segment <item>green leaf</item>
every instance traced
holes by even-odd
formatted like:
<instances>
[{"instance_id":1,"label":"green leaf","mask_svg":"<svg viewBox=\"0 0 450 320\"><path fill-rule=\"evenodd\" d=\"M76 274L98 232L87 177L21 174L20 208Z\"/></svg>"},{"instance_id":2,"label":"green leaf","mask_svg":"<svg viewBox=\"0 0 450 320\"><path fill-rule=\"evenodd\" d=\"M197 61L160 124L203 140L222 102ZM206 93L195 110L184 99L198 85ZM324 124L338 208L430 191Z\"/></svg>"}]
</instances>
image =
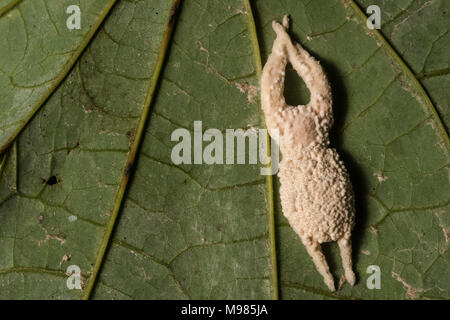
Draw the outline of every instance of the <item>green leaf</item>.
<instances>
[{"instance_id":1,"label":"green leaf","mask_svg":"<svg viewBox=\"0 0 450 320\"><path fill-rule=\"evenodd\" d=\"M214 127L224 132L226 128L246 129L250 126L261 127L261 118L258 103L248 101L247 93L241 93L236 84L246 82L257 87L260 67L259 61L255 61L249 28L251 23L244 1L234 1L199 2L185 1L182 6L168 59L162 77L132 182L123 206L119 223L100 277L99 286L93 298L179 299L183 298L206 299L232 299L240 298L267 299L275 294L273 285L266 185L257 165L173 165L171 158L171 150L175 143L170 141L170 133L178 128L187 128L194 136L194 120L202 120L203 130Z\"/></svg>"},{"instance_id":2,"label":"green leaf","mask_svg":"<svg viewBox=\"0 0 450 320\"><path fill-rule=\"evenodd\" d=\"M436 1L397 1L388 3L381 1L361 0L357 2L363 8L375 3L381 7L382 31L394 48L411 69L414 75L420 82L428 93L431 99L437 108L448 133L450 122L450 95L449 90L444 90L450 85L450 74L448 53L450 49L450 35L448 31L450 3L444 0Z\"/></svg>"},{"instance_id":3,"label":"green leaf","mask_svg":"<svg viewBox=\"0 0 450 320\"><path fill-rule=\"evenodd\" d=\"M357 6L350 2L313 1L307 4L299 1L284 1L283 5L277 2L256 1L256 10L259 14L264 56L269 52L274 36L269 22L275 19L279 20L287 10L293 19L292 32L321 62L328 74L333 90L333 103L335 118L333 142L343 157L348 168L355 188L357 205L356 222L353 239L354 259L359 281L354 288L344 285L337 295L328 292L302 245L281 214L281 208L277 202L279 267L281 298L336 298L391 299L448 297L450 288L442 270L449 270L448 247L448 227L450 222L448 212L450 186L448 176L448 138L431 103L412 74L400 58L380 35L365 28L366 22ZM366 268L370 265L379 265L381 269L381 290L369 290L366 286ZM327 244L324 248L329 259L332 271L338 279L343 274L336 244Z\"/></svg>"},{"instance_id":4,"label":"green leaf","mask_svg":"<svg viewBox=\"0 0 450 320\"><path fill-rule=\"evenodd\" d=\"M17 140L14 148L9 150L6 163L2 165L0 231L0 250L2 257L0 264L0 298L81 298L84 291L67 289L65 269L70 265L76 265L83 271L83 277L91 279L85 291L89 291L99 267L97 263L103 254L114 224L143 129L167 44L168 33L171 29L170 17L172 4L166 1L152 2L134 2L123 1L118 4L89 47L61 85L21 133ZM22 282L28 289L23 290Z\"/></svg>"},{"instance_id":5,"label":"green leaf","mask_svg":"<svg viewBox=\"0 0 450 320\"><path fill-rule=\"evenodd\" d=\"M118 1L81 56L67 55L73 66L62 72L61 65L42 69L55 75L68 74L51 84L51 97L40 94L40 104L26 104L33 112L43 105L31 120L12 115L15 105L2 103L0 125L22 120L15 132L22 131L0 161L0 298L181 299L271 299L387 299L448 298L450 294L448 241L450 232L449 203L449 139L436 110L445 118L448 113L445 81L428 82L448 74L432 76L424 74L445 69L445 43L415 29L418 39L432 47L429 60L422 69L423 48L407 47L407 29L415 30L406 17L425 19L428 30L448 31L448 19L432 19L430 13L445 9L444 1L401 3L389 6L380 1L383 20L393 18L380 32L367 29L364 14L354 1L328 1L270 0L183 1L175 15L178 1L143 1ZM277 177L260 175L260 165L245 164L223 165L192 164L176 165L171 160L173 130L184 127L194 137L194 121L202 120L202 130L265 128L258 99L248 89L258 88L262 62L266 60L275 36L270 24L288 12L293 20L291 34L322 63L333 89L335 123L331 136L348 169L356 192L357 216L353 239L354 261L358 282L354 288L345 283L337 294L328 291L302 244L281 213ZM285 93L288 101L308 102L308 93L301 79L288 68ZM331 270L337 281L343 275L336 243L323 245ZM66 270L69 265L78 265L82 272L83 290L68 290ZM22 9L40 1L25 0L0 18L0 28L10 28ZM381 266L381 290L371 290L366 287L368 265ZM0 49L0 63L12 58L9 49ZM61 5L57 23L65 24L65 5ZM0 1L0 13L3 9L10 1ZM7 95L14 89L1 88ZM362 10L369 4L360 0ZM16 43L25 39L15 35ZM19 69L27 66L16 61ZM174 35L170 35L176 20Z\"/></svg>"},{"instance_id":6,"label":"green leaf","mask_svg":"<svg viewBox=\"0 0 450 320\"><path fill-rule=\"evenodd\" d=\"M84 1L81 7L83 11L81 25L79 30L69 30L65 24L69 16L66 12L66 8L81 1L59 0L20 1L16 0L7 1L1 0L0 5L0 79L0 116L2 120L0 126L0 154L4 152L20 131L61 82L77 60L116 1L114 0Z\"/></svg>"}]
</instances>

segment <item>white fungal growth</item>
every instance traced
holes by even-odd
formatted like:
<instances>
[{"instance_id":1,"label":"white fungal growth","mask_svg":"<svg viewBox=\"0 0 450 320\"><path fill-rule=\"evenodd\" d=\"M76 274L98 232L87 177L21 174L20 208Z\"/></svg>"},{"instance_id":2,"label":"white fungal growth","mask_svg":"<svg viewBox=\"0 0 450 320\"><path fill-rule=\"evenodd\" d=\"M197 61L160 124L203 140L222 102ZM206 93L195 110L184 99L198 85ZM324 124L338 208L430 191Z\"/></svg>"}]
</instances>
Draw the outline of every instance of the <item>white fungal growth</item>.
<instances>
[{"instance_id":1,"label":"white fungal growth","mask_svg":"<svg viewBox=\"0 0 450 320\"><path fill-rule=\"evenodd\" d=\"M279 129L279 144L283 158L279 165L280 195L283 212L291 226L301 239L325 283L331 291L335 291L334 281L321 248L321 243L333 241L337 241L339 246L346 279L353 286L355 282L355 276L352 267L350 235L354 225L354 197L352 187L346 170L335 149L329 148L328 133L333 121L331 91L326 77L319 63L297 43L293 44L287 32L289 21L285 15L282 25L274 20L272 26L277 35L270 55L264 67L261 82L261 102L269 132ZM310 92L310 101L308 105L295 107L287 105L283 96L286 65L288 61L304 80Z\"/></svg>"}]
</instances>

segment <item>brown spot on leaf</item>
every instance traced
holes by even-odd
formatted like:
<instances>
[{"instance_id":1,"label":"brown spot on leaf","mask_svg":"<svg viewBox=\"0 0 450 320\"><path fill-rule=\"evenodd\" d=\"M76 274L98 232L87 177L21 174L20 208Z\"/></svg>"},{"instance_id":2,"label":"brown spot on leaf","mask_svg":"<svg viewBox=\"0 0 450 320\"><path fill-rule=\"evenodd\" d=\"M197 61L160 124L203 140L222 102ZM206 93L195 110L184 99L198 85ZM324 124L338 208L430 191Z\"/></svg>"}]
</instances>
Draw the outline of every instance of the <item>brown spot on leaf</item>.
<instances>
[{"instance_id":1,"label":"brown spot on leaf","mask_svg":"<svg viewBox=\"0 0 450 320\"><path fill-rule=\"evenodd\" d=\"M378 235L378 229L375 227L371 225L369 228L369 229L373 234Z\"/></svg>"},{"instance_id":2,"label":"brown spot on leaf","mask_svg":"<svg viewBox=\"0 0 450 320\"><path fill-rule=\"evenodd\" d=\"M445 237L447 243L450 242L450 229L443 229L443 230Z\"/></svg>"},{"instance_id":3,"label":"brown spot on leaf","mask_svg":"<svg viewBox=\"0 0 450 320\"><path fill-rule=\"evenodd\" d=\"M239 82L235 83L236 87L241 91L239 92L245 93L246 91L248 102L250 103L254 102L254 99L258 92L258 88L252 85L251 85L247 82Z\"/></svg>"},{"instance_id":4,"label":"brown spot on leaf","mask_svg":"<svg viewBox=\"0 0 450 320\"><path fill-rule=\"evenodd\" d=\"M377 177L378 181L381 183L387 180L388 178L388 177L383 175L380 173L374 173L373 175Z\"/></svg>"},{"instance_id":5,"label":"brown spot on leaf","mask_svg":"<svg viewBox=\"0 0 450 320\"><path fill-rule=\"evenodd\" d=\"M394 272L392 272L392 276L393 278L401 283L407 291L406 293L410 298L414 299L418 299L419 297L418 293L417 292L418 290L407 283L404 279L400 277L400 275Z\"/></svg>"},{"instance_id":6,"label":"brown spot on leaf","mask_svg":"<svg viewBox=\"0 0 450 320\"><path fill-rule=\"evenodd\" d=\"M63 263L69 261L70 261L72 255L70 254L64 254L64 255L61 260L60 263L60 267L62 264Z\"/></svg>"}]
</instances>

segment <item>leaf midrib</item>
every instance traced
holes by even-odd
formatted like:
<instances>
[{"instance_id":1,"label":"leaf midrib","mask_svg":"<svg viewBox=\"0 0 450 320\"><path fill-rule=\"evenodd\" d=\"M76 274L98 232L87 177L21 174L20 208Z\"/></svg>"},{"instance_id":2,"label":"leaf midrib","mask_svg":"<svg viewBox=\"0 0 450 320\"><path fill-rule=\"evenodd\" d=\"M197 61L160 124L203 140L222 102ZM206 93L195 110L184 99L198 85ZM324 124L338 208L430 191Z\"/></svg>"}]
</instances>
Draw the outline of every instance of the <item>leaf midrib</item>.
<instances>
[{"instance_id":1,"label":"leaf midrib","mask_svg":"<svg viewBox=\"0 0 450 320\"><path fill-rule=\"evenodd\" d=\"M161 71L163 67L170 39L174 29L177 11L180 4L180 0L173 0L165 32L162 39L161 47L153 74L136 131L136 135L131 144L126 163L123 169L122 180L116 198L111 216L108 222L103 240L99 249L92 273L88 281L83 297L84 300L90 299L95 289L96 283L107 253L116 224L121 209L131 173L142 138L145 131L148 117L156 88L160 78Z\"/></svg>"},{"instance_id":2,"label":"leaf midrib","mask_svg":"<svg viewBox=\"0 0 450 320\"><path fill-rule=\"evenodd\" d=\"M272 273L271 275L273 287L273 298L277 301L279 298L279 286L278 282L279 278L278 271L278 266L276 245L274 201L273 180L272 175L266 175L266 183L268 202L268 214L270 250ZM250 1L251 0L245 0L245 6L247 13L250 37L252 45L258 83L262 73L262 67L261 50L258 39L255 22ZM271 140L269 136L267 136L267 155L271 160ZM262 124L265 125L265 119L261 107L259 110L262 120ZM269 167L271 166L272 160L268 166Z\"/></svg>"},{"instance_id":3,"label":"leaf midrib","mask_svg":"<svg viewBox=\"0 0 450 320\"><path fill-rule=\"evenodd\" d=\"M0 8L0 17L1 17L6 14L11 10L14 8L24 0L14 0L5 5L4 7Z\"/></svg>"}]
</instances>

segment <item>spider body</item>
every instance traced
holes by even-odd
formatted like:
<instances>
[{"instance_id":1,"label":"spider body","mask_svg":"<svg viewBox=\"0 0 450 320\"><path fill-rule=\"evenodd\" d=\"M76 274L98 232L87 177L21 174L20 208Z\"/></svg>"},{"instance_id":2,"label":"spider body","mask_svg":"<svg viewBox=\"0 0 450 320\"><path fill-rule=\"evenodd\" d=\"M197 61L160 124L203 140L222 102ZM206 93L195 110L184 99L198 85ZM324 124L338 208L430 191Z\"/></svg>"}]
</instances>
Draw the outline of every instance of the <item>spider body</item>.
<instances>
[{"instance_id":1,"label":"spider body","mask_svg":"<svg viewBox=\"0 0 450 320\"><path fill-rule=\"evenodd\" d=\"M261 80L261 102L269 132L278 131L278 142L282 155L278 174L280 182L280 195L283 212L291 226L303 242L317 269L323 277L326 284L331 291L335 290L334 281L320 246L323 242L337 241L340 249L346 280L352 285L356 282L352 266L350 237L354 224L355 211L353 190L347 171L336 150L329 147L328 133L333 121L331 91L326 76L318 62L298 44L293 44L287 32L288 20L286 15L282 25L274 21L273 28L277 35L273 45L272 51L264 68ZM288 61L304 80L312 96L308 105L295 107L287 105L283 96L286 65Z\"/></svg>"}]
</instances>

